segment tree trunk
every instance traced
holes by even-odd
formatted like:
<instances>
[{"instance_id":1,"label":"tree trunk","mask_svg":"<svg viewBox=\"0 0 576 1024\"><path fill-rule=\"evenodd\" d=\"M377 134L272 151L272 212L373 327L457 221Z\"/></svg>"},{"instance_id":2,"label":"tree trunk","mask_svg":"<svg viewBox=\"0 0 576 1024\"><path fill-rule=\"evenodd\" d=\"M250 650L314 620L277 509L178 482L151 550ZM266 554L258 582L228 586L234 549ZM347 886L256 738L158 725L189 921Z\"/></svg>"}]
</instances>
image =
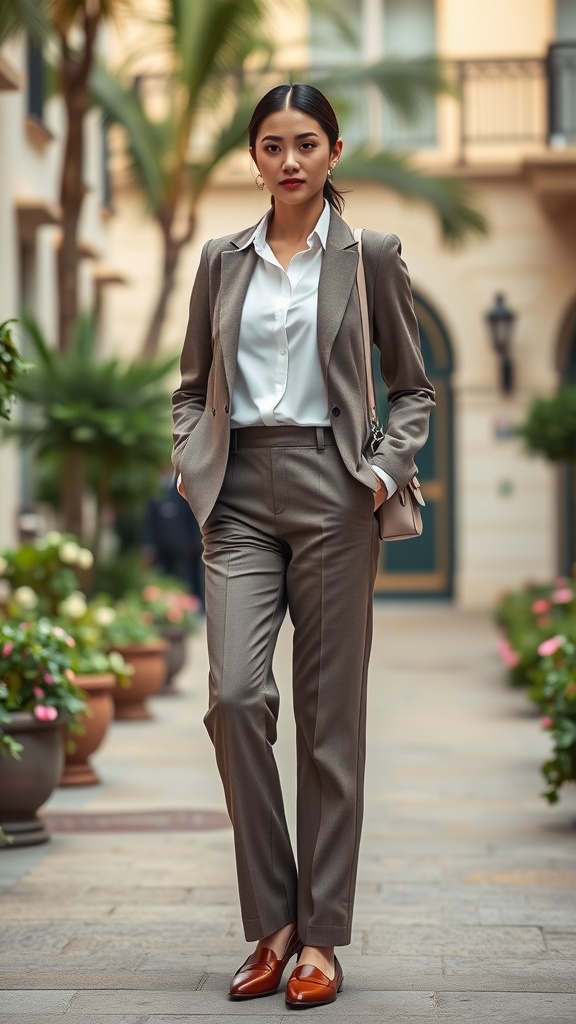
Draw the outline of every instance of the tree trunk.
<instances>
[{"instance_id":1,"label":"tree trunk","mask_svg":"<svg viewBox=\"0 0 576 1024\"><path fill-rule=\"evenodd\" d=\"M163 239L163 271L161 285L151 318L142 345L140 355L141 359L152 359L157 355L160 347L161 333L166 316L168 303L175 284L176 271L182 250L193 236L196 220L194 212L190 211L188 228L184 235L179 238L172 238L172 225L174 217L174 212L158 217Z\"/></svg>"},{"instance_id":2,"label":"tree trunk","mask_svg":"<svg viewBox=\"0 0 576 1024\"><path fill-rule=\"evenodd\" d=\"M71 533L83 539L83 506L85 475L85 464L83 454L79 448L70 448L63 453L60 484L60 504L61 526L63 531Z\"/></svg>"},{"instance_id":3,"label":"tree trunk","mask_svg":"<svg viewBox=\"0 0 576 1024\"><path fill-rule=\"evenodd\" d=\"M78 227L85 191L83 176L84 154L84 121L89 105L89 77L93 62L95 41L100 13L88 14L84 11L82 16L83 48L78 52L71 49L65 34L60 34L60 84L67 115L67 123L60 186L60 201L62 212L62 236L58 256L58 348L64 352L70 347L72 331L78 315Z\"/></svg>"}]
</instances>

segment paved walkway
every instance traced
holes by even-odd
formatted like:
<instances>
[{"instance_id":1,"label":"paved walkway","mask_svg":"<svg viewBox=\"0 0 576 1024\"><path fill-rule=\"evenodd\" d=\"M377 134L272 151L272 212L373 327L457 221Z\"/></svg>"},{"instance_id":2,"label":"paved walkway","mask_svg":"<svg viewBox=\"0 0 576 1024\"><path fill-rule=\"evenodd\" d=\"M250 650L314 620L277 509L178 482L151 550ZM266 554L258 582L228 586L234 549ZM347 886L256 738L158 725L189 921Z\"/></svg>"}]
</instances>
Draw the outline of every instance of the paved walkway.
<instances>
[{"instance_id":1,"label":"paved walkway","mask_svg":"<svg viewBox=\"0 0 576 1024\"><path fill-rule=\"evenodd\" d=\"M479 1024L575 1024L576 1008L576 791L567 792L558 808L550 809L538 795L542 785L538 769L548 744L522 694L507 689L493 651L495 638L487 618L437 606L378 608L371 685L366 815L353 945L341 951L346 981L335 1007L310 1011L310 1017L403 1024ZM225 999L229 976L247 953L239 925L229 827L195 831L59 834L41 848L0 852L0 1018L19 1024L183 1024L200 1020L218 1024L244 1019L270 1024L295 1020L280 994L238 1005ZM222 792L201 720L205 703L206 660L202 636L195 640L189 670L180 677L182 696L154 701L155 723L116 723L96 763L104 785L78 791L60 790L47 806L50 811L223 810ZM286 780L294 775L289 693L289 630L283 631L277 673L285 696L277 754ZM287 785L289 814L293 816L293 789Z\"/></svg>"}]
</instances>

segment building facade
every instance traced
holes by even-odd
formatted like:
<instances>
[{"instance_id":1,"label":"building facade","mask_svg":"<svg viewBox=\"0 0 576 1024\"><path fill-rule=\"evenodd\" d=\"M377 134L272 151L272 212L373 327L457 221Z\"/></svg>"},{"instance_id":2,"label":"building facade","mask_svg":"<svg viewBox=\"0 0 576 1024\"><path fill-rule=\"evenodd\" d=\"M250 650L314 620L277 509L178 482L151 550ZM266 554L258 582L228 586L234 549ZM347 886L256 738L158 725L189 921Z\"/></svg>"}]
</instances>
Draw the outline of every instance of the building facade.
<instances>
[{"instance_id":1,"label":"building facade","mask_svg":"<svg viewBox=\"0 0 576 1024\"><path fill-rule=\"evenodd\" d=\"M57 323L57 249L60 238L60 173L65 129L64 112L59 97L48 99L45 95L45 72L42 53L23 34L1 46L0 55L0 322L17 317L23 309L32 312L51 344L55 342ZM107 244L108 205L101 119L94 110L89 116L85 132L86 151L84 173L86 192L81 221L79 245L81 259L79 277L81 306L91 305L95 302L110 274L104 260ZM20 455L13 445L3 442L0 447L0 547L14 543L19 510L29 505L33 497L29 460Z\"/></svg>"},{"instance_id":2,"label":"building facade","mask_svg":"<svg viewBox=\"0 0 576 1024\"><path fill-rule=\"evenodd\" d=\"M357 39L342 43L321 20L310 20L299 2L277 27L285 68L317 67L382 56L441 56L460 91L461 101L448 96L425 103L415 123L405 124L372 92L356 95L341 130L346 147L366 142L411 151L422 168L468 181L489 223L490 235L456 250L443 245L434 216L423 203L408 203L377 185L350 183L345 216L349 224L398 233L411 274L425 360L439 395L429 441L418 461L426 502L424 534L421 540L383 546L376 591L384 595L449 599L465 607L488 607L502 590L570 570L574 558L568 486L561 471L524 454L514 431L536 395L551 393L562 380L576 380L576 2L568 0L359 0L335 0L355 23ZM115 178L114 215L107 228L111 262L129 277L127 287L110 293L107 345L130 356L138 350L157 287L160 262L160 238L120 174ZM35 155L22 129L24 90L0 95L0 104L13 103L8 144L5 122L0 125L1 154L17 143L26 173L17 172L0 155L0 234L15 257L7 278L0 280L0 312L9 315L28 286L37 288L43 319L53 318L49 249L57 229L54 224L36 228L36 269L22 279L15 202L31 196L55 205L55 195L45 176L34 180ZM164 331L164 350L178 351L184 334L190 290L203 241L255 223L268 208L268 198L256 189L247 153L234 156L221 170L202 201L195 238L183 256ZM509 366L494 349L486 317L499 294L515 316ZM87 234L100 232L97 210L87 206ZM15 57L16 68L22 76L22 58ZM109 54L119 45L111 38Z\"/></svg>"}]
</instances>

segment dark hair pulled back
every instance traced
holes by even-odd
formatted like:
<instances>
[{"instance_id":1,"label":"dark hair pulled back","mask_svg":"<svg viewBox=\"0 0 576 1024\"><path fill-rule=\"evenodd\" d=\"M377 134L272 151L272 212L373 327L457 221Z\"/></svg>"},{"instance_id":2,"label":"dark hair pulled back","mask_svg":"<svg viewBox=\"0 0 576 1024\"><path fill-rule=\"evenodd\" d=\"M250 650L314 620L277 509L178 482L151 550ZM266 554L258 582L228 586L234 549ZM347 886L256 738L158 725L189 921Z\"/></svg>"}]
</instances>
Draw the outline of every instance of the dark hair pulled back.
<instances>
[{"instance_id":1,"label":"dark hair pulled back","mask_svg":"<svg viewBox=\"0 0 576 1024\"><path fill-rule=\"evenodd\" d=\"M277 86L264 95L255 108L248 129L250 147L254 150L260 127L265 118L284 109L294 109L306 114L315 119L327 135L332 150L340 135L339 125L333 108L324 95L312 85L296 83ZM342 214L345 204L343 194L334 185L328 177L323 188L323 196L338 213Z\"/></svg>"}]
</instances>

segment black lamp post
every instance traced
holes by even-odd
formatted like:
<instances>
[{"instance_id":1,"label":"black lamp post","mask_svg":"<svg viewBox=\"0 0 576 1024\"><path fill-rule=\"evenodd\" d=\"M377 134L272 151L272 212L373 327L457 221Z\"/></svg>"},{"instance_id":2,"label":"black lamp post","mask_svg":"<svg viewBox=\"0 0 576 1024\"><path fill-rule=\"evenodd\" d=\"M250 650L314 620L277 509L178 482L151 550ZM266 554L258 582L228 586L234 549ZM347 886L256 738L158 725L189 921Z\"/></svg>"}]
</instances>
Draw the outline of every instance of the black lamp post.
<instances>
[{"instance_id":1,"label":"black lamp post","mask_svg":"<svg viewBox=\"0 0 576 1024\"><path fill-rule=\"evenodd\" d=\"M506 304L503 293L498 293L492 306L486 314L486 319L490 329L492 344L500 360L500 385L503 393L508 394L512 392L514 387L514 366L511 354L511 348L512 336L516 315Z\"/></svg>"}]
</instances>

